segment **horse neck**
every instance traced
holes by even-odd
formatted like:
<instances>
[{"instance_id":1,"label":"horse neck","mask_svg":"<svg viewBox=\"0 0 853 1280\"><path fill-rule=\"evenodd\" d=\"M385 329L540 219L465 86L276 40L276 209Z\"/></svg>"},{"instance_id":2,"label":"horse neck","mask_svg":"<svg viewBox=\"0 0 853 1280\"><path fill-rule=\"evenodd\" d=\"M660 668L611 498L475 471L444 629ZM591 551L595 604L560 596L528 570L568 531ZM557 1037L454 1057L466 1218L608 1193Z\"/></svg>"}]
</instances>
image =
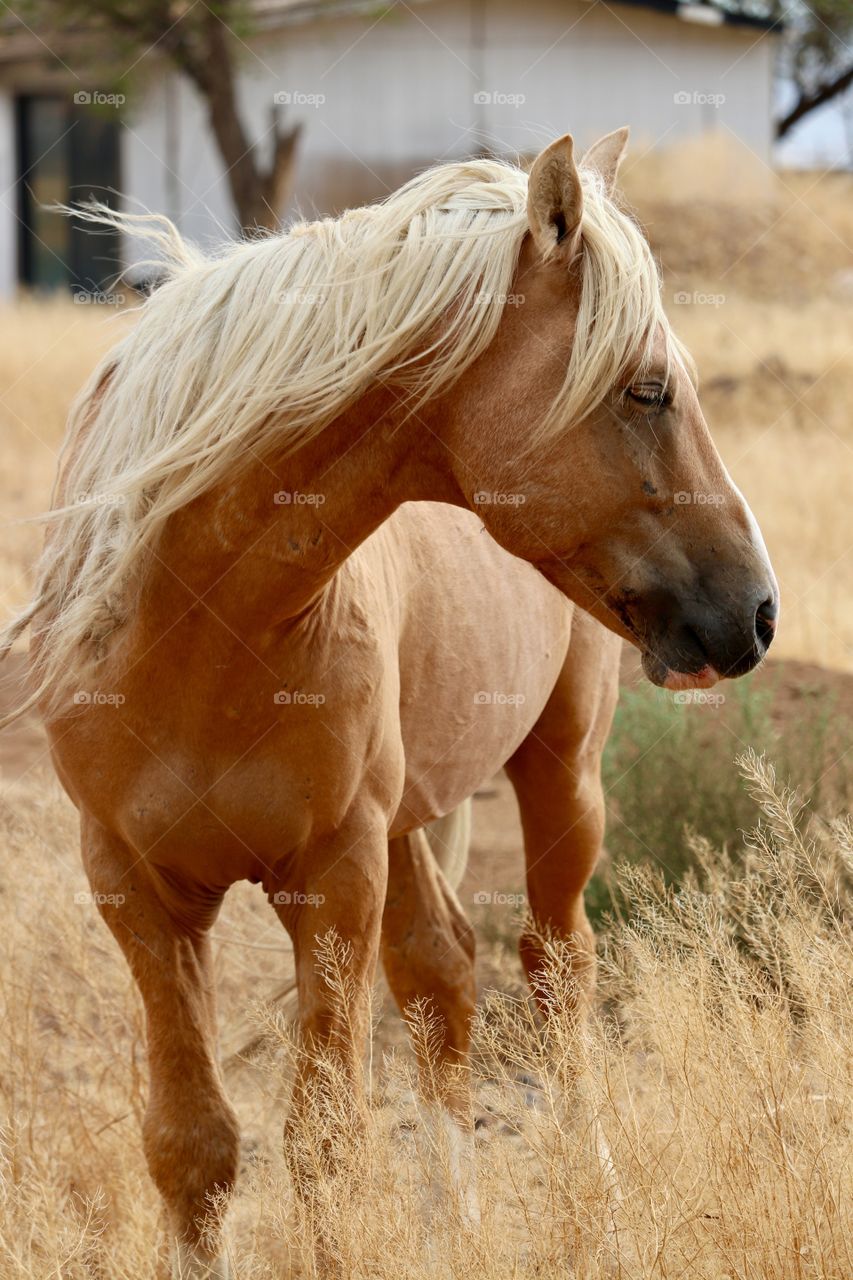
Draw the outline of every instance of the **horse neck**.
<instances>
[{"instance_id":1,"label":"horse neck","mask_svg":"<svg viewBox=\"0 0 853 1280\"><path fill-rule=\"evenodd\" d=\"M211 610L238 629L270 625L299 615L323 593L352 552L406 500L432 500L460 503L461 496L449 470L443 464L441 441L418 419L406 419L397 396L386 391L365 398L300 450L279 458L253 458L234 480L225 482L172 518L157 553L157 594L202 596Z\"/></svg>"}]
</instances>

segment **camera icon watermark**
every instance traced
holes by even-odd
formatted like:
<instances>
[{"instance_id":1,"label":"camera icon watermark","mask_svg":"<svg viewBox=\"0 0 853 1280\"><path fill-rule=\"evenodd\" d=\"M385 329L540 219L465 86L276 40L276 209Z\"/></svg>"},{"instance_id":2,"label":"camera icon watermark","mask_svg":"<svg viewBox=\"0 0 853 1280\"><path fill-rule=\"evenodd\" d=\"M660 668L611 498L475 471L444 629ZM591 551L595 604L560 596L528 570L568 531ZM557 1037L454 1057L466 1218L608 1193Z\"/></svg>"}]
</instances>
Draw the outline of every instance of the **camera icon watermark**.
<instances>
[{"instance_id":1,"label":"camera icon watermark","mask_svg":"<svg viewBox=\"0 0 853 1280\"><path fill-rule=\"evenodd\" d=\"M520 908L524 906L527 900L525 895L521 893L515 893L484 891L475 891L472 895L472 903L476 906L493 905Z\"/></svg>"},{"instance_id":2,"label":"camera icon watermark","mask_svg":"<svg viewBox=\"0 0 853 1280\"><path fill-rule=\"evenodd\" d=\"M518 108L526 103L526 95L518 92L508 93L500 91L478 91L473 94L473 101L475 105L503 105Z\"/></svg>"},{"instance_id":3,"label":"camera icon watermark","mask_svg":"<svg viewBox=\"0 0 853 1280\"><path fill-rule=\"evenodd\" d=\"M97 90L93 91L79 90L73 94L73 101L75 105L84 105L107 106L117 108L124 106L127 100L126 95L119 93L110 93Z\"/></svg>"},{"instance_id":4,"label":"camera icon watermark","mask_svg":"<svg viewBox=\"0 0 853 1280\"><path fill-rule=\"evenodd\" d=\"M126 502L126 495L121 493L99 492L92 492L77 494L74 499L75 504L95 507L106 506L120 506Z\"/></svg>"},{"instance_id":5,"label":"camera icon watermark","mask_svg":"<svg viewBox=\"0 0 853 1280\"><path fill-rule=\"evenodd\" d=\"M475 705L493 705L522 706L526 701L526 694L519 692L489 691L481 690L474 695L473 701Z\"/></svg>"},{"instance_id":6,"label":"camera icon watermark","mask_svg":"<svg viewBox=\"0 0 853 1280\"><path fill-rule=\"evenodd\" d=\"M321 706L325 704L327 698L323 693L315 692L307 692L299 690L279 690L273 695L273 700L276 705L291 706Z\"/></svg>"},{"instance_id":7,"label":"camera icon watermark","mask_svg":"<svg viewBox=\"0 0 853 1280\"><path fill-rule=\"evenodd\" d=\"M272 896L272 905L317 907L321 906L326 902L325 894L307 893L296 891L277 891Z\"/></svg>"},{"instance_id":8,"label":"camera icon watermark","mask_svg":"<svg viewBox=\"0 0 853 1280\"><path fill-rule=\"evenodd\" d=\"M295 288L282 291L278 296L277 300L279 304L297 306L316 306L322 304L328 296L328 290L321 286L316 286L312 288Z\"/></svg>"},{"instance_id":9,"label":"camera icon watermark","mask_svg":"<svg viewBox=\"0 0 853 1280\"><path fill-rule=\"evenodd\" d=\"M703 689L677 691L673 695L673 703L681 705L699 705L717 708L723 705L726 701L725 694Z\"/></svg>"},{"instance_id":10,"label":"camera icon watermark","mask_svg":"<svg viewBox=\"0 0 853 1280\"><path fill-rule=\"evenodd\" d=\"M728 299L725 294L706 293L699 291L676 291L673 296L674 304L679 305L712 306L717 307L724 305Z\"/></svg>"},{"instance_id":11,"label":"camera icon watermark","mask_svg":"<svg viewBox=\"0 0 853 1280\"><path fill-rule=\"evenodd\" d=\"M105 905L120 906L124 904L126 900L125 894L107 894L99 892L79 891L74 894L74 901L75 905L91 906L94 905Z\"/></svg>"},{"instance_id":12,"label":"camera icon watermark","mask_svg":"<svg viewBox=\"0 0 853 1280\"><path fill-rule=\"evenodd\" d=\"M127 295L121 292L105 292L98 290L87 291L79 288L71 294L73 302L78 305L101 305L116 306L124 304L127 299Z\"/></svg>"},{"instance_id":13,"label":"camera icon watermark","mask_svg":"<svg viewBox=\"0 0 853 1280\"><path fill-rule=\"evenodd\" d=\"M277 91L273 96L273 103L278 106L302 106L316 108L323 106L327 101L325 93L307 92L299 90Z\"/></svg>"},{"instance_id":14,"label":"camera icon watermark","mask_svg":"<svg viewBox=\"0 0 853 1280\"><path fill-rule=\"evenodd\" d=\"M526 501L526 495L518 492L478 491L473 494L473 501L475 506L492 505L504 506L523 505Z\"/></svg>"},{"instance_id":15,"label":"camera icon watermark","mask_svg":"<svg viewBox=\"0 0 853 1280\"><path fill-rule=\"evenodd\" d=\"M717 109L725 105L726 95L718 93L709 93L693 90L695 91L678 91L673 94L673 103L678 106L689 105L710 106Z\"/></svg>"},{"instance_id":16,"label":"camera icon watermark","mask_svg":"<svg viewBox=\"0 0 853 1280\"><path fill-rule=\"evenodd\" d=\"M112 693L99 690L92 691L84 690L77 690L73 696L73 704L80 706L86 705L107 706L123 706L126 701L125 695L118 693Z\"/></svg>"},{"instance_id":17,"label":"camera icon watermark","mask_svg":"<svg viewBox=\"0 0 853 1280\"><path fill-rule=\"evenodd\" d=\"M482 306L494 305L518 307L524 305L526 295L519 293L505 293L485 291L480 291L474 297L473 301L475 305Z\"/></svg>"},{"instance_id":18,"label":"camera icon watermark","mask_svg":"<svg viewBox=\"0 0 853 1280\"><path fill-rule=\"evenodd\" d=\"M296 491L277 491L274 495L274 504L281 506L291 505L300 506L322 506L326 501L326 495L321 493L308 493Z\"/></svg>"},{"instance_id":19,"label":"camera icon watermark","mask_svg":"<svg viewBox=\"0 0 853 1280\"><path fill-rule=\"evenodd\" d=\"M725 494L682 491L676 491L673 495L673 501L675 505L721 506L726 502Z\"/></svg>"}]
</instances>

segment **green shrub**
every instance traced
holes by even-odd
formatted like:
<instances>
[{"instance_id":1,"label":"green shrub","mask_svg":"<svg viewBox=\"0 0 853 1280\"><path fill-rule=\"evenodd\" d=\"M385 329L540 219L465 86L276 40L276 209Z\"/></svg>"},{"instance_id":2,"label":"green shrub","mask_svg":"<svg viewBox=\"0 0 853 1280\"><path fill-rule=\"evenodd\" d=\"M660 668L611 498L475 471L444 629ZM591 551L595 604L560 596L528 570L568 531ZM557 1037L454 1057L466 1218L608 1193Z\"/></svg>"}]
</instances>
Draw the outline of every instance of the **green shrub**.
<instances>
[{"instance_id":1,"label":"green shrub","mask_svg":"<svg viewBox=\"0 0 853 1280\"><path fill-rule=\"evenodd\" d=\"M752 826L753 806L742 785L733 760L749 746L775 760L781 779L794 781L813 813L840 808L851 798L848 774L851 723L836 715L833 697L804 688L795 728L789 713L786 728L779 730L772 711L778 689L765 673L758 688L752 677L723 685L710 699L676 700L676 696L646 684L622 691L602 770L608 808L606 847L608 856L587 889L587 907L594 924L608 911L621 912L622 905L611 869L623 861L657 863L669 883L678 884L694 864L684 829L696 831L716 847L735 851L740 845L740 832Z\"/></svg>"}]
</instances>

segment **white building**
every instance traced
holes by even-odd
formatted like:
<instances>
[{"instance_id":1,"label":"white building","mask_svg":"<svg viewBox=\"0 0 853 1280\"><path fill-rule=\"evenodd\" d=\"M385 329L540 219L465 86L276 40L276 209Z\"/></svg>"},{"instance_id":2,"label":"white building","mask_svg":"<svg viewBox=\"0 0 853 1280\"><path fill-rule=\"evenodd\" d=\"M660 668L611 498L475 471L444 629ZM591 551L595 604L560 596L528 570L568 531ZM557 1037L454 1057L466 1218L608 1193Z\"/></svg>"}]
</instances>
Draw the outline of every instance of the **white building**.
<instances>
[{"instance_id":1,"label":"white building","mask_svg":"<svg viewBox=\"0 0 853 1280\"><path fill-rule=\"evenodd\" d=\"M384 5L348 0L259 0L253 33L243 47L239 83L242 112L253 137L263 146L277 101L303 123L292 204L303 214L325 213L384 194L420 167L487 148L512 155L529 153L567 130L583 145L621 124L631 124L634 144L654 146L715 127L731 130L760 157L769 161L772 141L771 105L775 33L766 23L734 18L712 4L657 0L529 0L523 7L508 0L395 0ZM205 106L192 85L154 51L144 55L138 94L121 112L106 100L93 106L74 100L92 92L91 79L68 52L60 62L46 52L52 37L7 23L0 47L0 293L9 294L18 284L99 286L110 277L118 247L75 230L39 205L113 187L132 205L168 213L188 236L208 242L234 232L235 220L223 168L205 121Z\"/></svg>"}]
</instances>

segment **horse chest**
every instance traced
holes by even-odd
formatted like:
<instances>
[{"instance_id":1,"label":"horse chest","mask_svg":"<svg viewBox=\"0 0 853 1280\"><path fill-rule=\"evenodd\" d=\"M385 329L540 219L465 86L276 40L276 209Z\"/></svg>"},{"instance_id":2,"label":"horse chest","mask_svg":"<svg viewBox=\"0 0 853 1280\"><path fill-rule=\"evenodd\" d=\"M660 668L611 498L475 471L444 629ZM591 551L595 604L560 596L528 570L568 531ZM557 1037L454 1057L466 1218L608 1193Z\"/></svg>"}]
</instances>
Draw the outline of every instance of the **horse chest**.
<instances>
[{"instance_id":1,"label":"horse chest","mask_svg":"<svg viewBox=\"0 0 853 1280\"><path fill-rule=\"evenodd\" d=\"M428 540L433 555L441 555L443 574L423 575L407 597L408 615L399 646L401 734L406 763L406 787L393 829L406 831L453 809L502 767L532 729L546 704L565 661L571 625L572 607L533 569L505 552L470 519L422 504L426 509L407 515L409 539Z\"/></svg>"}]
</instances>

